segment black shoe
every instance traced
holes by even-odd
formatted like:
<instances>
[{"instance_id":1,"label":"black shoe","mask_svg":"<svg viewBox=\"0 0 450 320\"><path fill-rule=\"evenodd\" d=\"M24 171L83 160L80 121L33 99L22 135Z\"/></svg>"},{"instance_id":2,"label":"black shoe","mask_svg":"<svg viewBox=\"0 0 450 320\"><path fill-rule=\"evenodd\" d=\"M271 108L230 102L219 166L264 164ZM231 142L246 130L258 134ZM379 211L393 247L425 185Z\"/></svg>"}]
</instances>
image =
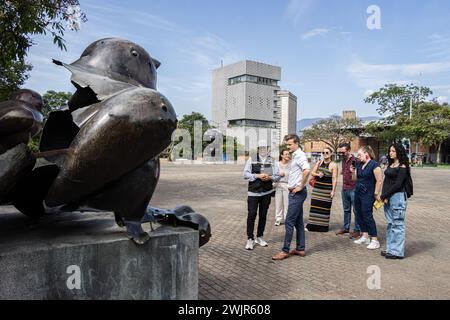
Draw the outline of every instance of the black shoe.
<instances>
[{"instance_id":1,"label":"black shoe","mask_svg":"<svg viewBox=\"0 0 450 320\"><path fill-rule=\"evenodd\" d=\"M385 257L386 259L390 259L394 260L398 259L400 260L405 258L403 257L397 256L387 253Z\"/></svg>"},{"instance_id":2,"label":"black shoe","mask_svg":"<svg viewBox=\"0 0 450 320\"><path fill-rule=\"evenodd\" d=\"M381 251L381 256L386 257L387 252L384 250Z\"/></svg>"}]
</instances>

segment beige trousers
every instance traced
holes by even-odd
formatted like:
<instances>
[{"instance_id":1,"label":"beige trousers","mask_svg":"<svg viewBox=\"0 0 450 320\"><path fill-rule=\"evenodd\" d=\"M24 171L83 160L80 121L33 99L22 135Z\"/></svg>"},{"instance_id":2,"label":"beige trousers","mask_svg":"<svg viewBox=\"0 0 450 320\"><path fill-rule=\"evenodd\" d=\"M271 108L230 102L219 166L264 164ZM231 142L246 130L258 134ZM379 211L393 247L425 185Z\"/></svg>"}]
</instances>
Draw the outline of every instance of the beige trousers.
<instances>
[{"instance_id":1,"label":"beige trousers","mask_svg":"<svg viewBox=\"0 0 450 320\"><path fill-rule=\"evenodd\" d=\"M276 222L278 222L285 221L288 209L289 191L287 185L287 183L278 183L278 184L275 190L276 190L275 197L275 218Z\"/></svg>"}]
</instances>

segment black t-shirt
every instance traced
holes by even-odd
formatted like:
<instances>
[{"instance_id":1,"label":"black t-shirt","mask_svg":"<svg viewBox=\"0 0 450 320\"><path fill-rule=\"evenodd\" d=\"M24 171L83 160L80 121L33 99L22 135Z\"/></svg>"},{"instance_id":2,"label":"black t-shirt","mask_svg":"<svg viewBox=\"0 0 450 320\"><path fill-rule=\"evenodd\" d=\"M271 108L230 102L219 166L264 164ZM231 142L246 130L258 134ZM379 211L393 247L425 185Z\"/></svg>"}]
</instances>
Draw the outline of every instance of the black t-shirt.
<instances>
[{"instance_id":1,"label":"black t-shirt","mask_svg":"<svg viewBox=\"0 0 450 320\"><path fill-rule=\"evenodd\" d=\"M389 167L385 171L385 177L383 185L382 193L381 198L382 200L389 199L392 195L396 193L405 191L405 186L408 173L408 168L399 167L395 168Z\"/></svg>"}]
</instances>

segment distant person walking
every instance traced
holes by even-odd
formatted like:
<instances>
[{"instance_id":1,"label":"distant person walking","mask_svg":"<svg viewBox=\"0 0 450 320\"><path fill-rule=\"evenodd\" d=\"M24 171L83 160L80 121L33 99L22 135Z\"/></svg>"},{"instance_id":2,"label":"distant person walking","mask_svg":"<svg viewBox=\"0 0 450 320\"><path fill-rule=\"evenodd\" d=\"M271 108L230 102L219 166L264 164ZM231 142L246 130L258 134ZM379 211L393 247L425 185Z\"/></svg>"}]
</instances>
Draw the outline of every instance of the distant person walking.
<instances>
[{"instance_id":1,"label":"distant person walking","mask_svg":"<svg viewBox=\"0 0 450 320\"><path fill-rule=\"evenodd\" d=\"M332 203L336 191L338 172L338 168L335 162L333 162L333 152L331 148L327 147L322 151L323 160L317 162L311 173L315 180L314 186L312 191L310 211L308 223L306 227L307 230L313 232L328 232L329 230L330 215Z\"/></svg>"},{"instance_id":2,"label":"distant person walking","mask_svg":"<svg viewBox=\"0 0 450 320\"><path fill-rule=\"evenodd\" d=\"M382 184L382 172L377 162L373 160L375 157L373 150L370 146L366 146L359 149L358 156L360 162L356 164L356 168L352 166L351 168L353 180L357 181L355 192L355 209L357 220L362 232L362 235L359 239L354 241L354 243L367 245L367 248L372 250L380 248L376 225L373 215L373 206L375 201L380 195Z\"/></svg>"},{"instance_id":3,"label":"distant person walking","mask_svg":"<svg viewBox=\"0 0 450 320\"><path fill-rule=\"evenodd\" d=\"M385 201L384 210L387 223L386 244L386 250L380 253L388 259L404 259L406 235L405 218L408 197L412 195L412 182L409 161L404 147L400 144L394 144L390 146L389 157L389 165L385 172L385 179L383 185L382 193L379 199Z\"/></svg>"},{"instance_id":4,"label":"distant person walking","mask_svg":"<svg viewBox=\"0 0 450 320\"><path fill-rule=\"evenodd\" d=\"M387 168L388 164L388 157L386 155L382 155L380 158L380 164L381 168L383 171Z\"/></svg>"},{"instance_id":5,"label":"distant person walking","mask_svg":"<svg viewBox=\"0 0 450 320\"><path fill-rule=\"evenodd\" d=\"M356 164L359 160L352 155L351 151L351 147L349 143L344 143L339 146L339 153L342 158L342 167L343 185L341 194L344 213L344 220L343 229L339 230L335 235L341 235L350 234L350 239L359 239L361 235L361 231L356 218L355 208L354 203L356 182L352 178L351 166L356 167ZM351 228L352 212L352 207L355 218L354 227L353 232L350 233Z\"/></svg>"},{"instance_id":6,"label":"distant person walking","mask_svg":"<svg viewBox=\"0 0 450 320\"><path fill-rule=\"evenodd\" d=\"M243 174L245 179L249 181L248 186L248 197L247 202L248 206L247 229L247 243L245 247L248 250L253 250L255 243L263 247L268 246L267 242L263 239L266 223L268 210L271 202L271 195L273 192L273 182L277 182L280 179L277 167L270 155L269 147L266 142L261 141L258 145L257 154L254 158L250 157L246 163ZM256 241L254 237L254 228L258 211L259 215Z\"/></svg>"},{"instance_id":7,"label":"distant person walking","mask_svg":"<svg viewBox=\"0 0 450 320\"><path fill-rule=\"evenodd\" d=\"M305 233L303 219L303 205L307 195L306 185L310 171L310 167L305 154L300 147L300 138L296 135L290 135L286 137L288 149L292 154L292 158L290 167L290 171L288 179L289 199L288 211L285 223L285 235L284 244L281 252L276 255L271 259L275 260L282 260L287 258L292 255L305 256ZM297 234L297 238L296 249L290 251L290 247L295 227Z\"/></svg>"},{"instance_id":8,"label":"distant person walking","mask_svg":"<svg viewBox=\"0 0 450 320\"><path fill-rule=\"evenodd\" d=\"M288 208L288 199L289 195L288 184L288 179L290 168L291 157L290 153L288 149L283 149L280 154L280 158L278 163L279 167L280 180L276 183L275 204L275 214L276 212L275 221L275 226L279 226L285 222Z\"/></svg>"}]
</instances>

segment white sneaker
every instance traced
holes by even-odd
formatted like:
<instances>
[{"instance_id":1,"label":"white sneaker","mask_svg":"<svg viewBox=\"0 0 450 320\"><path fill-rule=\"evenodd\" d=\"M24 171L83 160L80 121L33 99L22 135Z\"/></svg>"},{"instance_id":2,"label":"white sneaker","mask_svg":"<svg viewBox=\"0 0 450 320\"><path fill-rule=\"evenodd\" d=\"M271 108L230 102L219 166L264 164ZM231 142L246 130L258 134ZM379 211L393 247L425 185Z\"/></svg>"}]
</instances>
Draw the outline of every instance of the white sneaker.
<instances>
[{"instance_id":1,"label":"white sneaker","mask_svg":"<svg viewBox=\"0 0 450 320\"><path fill-rule=\"evenodd\" d=\"M254 246L254 240L250 239L248 239L247 242L245 249L248 250L253 250Z\"/></svg>"},{"instance_id":2,"label":"white sneaker","mask_svg":"<svg viewBox=\"0 0 450 320\"><path fill-rule=\"evenodd\" d=\"M371 241L370 240L369 238L364 238L366 237L362 236L361 237L353 242L356 244L364 244L369 245Z\"/></svg>"},{"instance_id":3,"label":"white sneaker","mask_svg":"<svg viewBox=\"0 0 450 320\"><path fill-rule=\"evenodd\" d=\"M258 237L255 242L261 246L264 247L268 246L268 244L262 237Z\"/></svg>"},{"instance_id":4,"label":"white sneaker","mask_svg":"<svg viewBox=\"0 0 450 320\"><path fill-rule=\"evenodd\" d=\"M380 244L379 241L375 240L371 240L370 244L367 247L367 249L373 250L378 249L380 248Z\"/></svg>"}]
</instances>

